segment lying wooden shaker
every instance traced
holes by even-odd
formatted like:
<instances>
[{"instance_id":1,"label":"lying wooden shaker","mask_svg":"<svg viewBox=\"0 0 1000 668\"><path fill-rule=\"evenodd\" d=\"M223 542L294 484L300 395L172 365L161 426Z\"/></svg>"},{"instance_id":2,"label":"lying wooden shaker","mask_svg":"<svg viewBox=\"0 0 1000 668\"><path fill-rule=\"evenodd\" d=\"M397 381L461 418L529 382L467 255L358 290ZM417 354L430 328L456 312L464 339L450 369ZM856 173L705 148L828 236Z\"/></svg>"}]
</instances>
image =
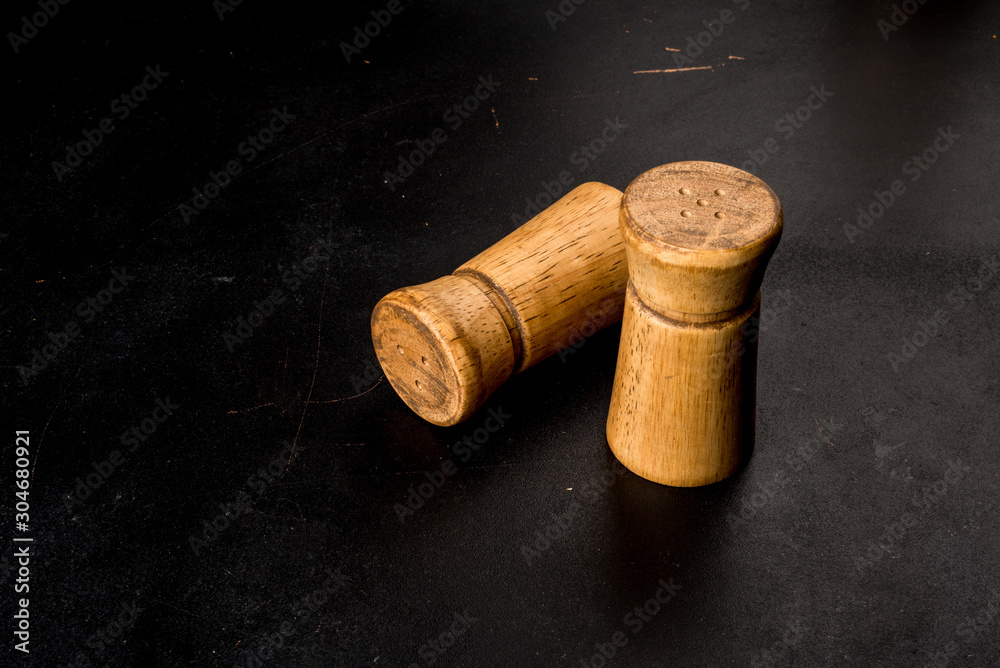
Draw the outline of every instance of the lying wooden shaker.
<instances>
[{"instance_id":1,"label":"lying wooden shaker","mask_svg":"<svg viewBox=\"0 0 1000 668\"><path fill-rule=\"evenodd\" d=\"M394 389L409 407L429 422L445 427L463 421L482 405L488 396L514 373L525 370L575 341L573 333L586 323L602 327L621 320L627 274L624 246L617 226L622 192L599 182L581 184L499 242L459 267L452 275L390 293L376 304L371 321L373 342L380 365Z\"/></svg>"},{"instance_id":2,"label":"lying wooden shaker","mask_svg":"<svg viewBox=\"0 0 1000 668\"><path fill-rule=\"evenodd\" d=\"M621 204L620 227L628 258L629 276L620 347L607 426L607 439L615 455L630 471L655 482L676 486L697 486L716 482L736 472L754 440L757 345L757 324L761 298L759 290L766 266L779 241L784 215L776 195L760 179L742 170L710 162L682 162L659 166L639 176L627 188Z\"/></svg>"}]
</instances>

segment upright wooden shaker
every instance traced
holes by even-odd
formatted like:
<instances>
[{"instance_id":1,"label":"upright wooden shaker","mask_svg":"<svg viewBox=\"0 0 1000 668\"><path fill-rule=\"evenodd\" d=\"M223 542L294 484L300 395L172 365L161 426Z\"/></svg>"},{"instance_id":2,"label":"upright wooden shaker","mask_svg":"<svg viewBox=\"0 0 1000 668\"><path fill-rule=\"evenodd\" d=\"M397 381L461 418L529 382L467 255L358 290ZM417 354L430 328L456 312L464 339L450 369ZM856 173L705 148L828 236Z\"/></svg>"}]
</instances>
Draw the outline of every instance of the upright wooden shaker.
<instances>
[{"instance_id":1,"label":"upright wooden shaker","mask_svg":"<svg viewBox=\"0 0 1000 668\"><path fill-rule=\"evenodd\" d=\"M737 470L754 441L758 320L761 300L760 288L765 268L780 239L784 215L777 197L762 180L737 168L709 162L678 162L657 167L637 177L626 189L620 208L620 229L626 248L629 275L618 360L607 424L607 439L616 457L633 472L652 481L673 486L699 486L722 480Z\"/></svg>"}]
</instances>

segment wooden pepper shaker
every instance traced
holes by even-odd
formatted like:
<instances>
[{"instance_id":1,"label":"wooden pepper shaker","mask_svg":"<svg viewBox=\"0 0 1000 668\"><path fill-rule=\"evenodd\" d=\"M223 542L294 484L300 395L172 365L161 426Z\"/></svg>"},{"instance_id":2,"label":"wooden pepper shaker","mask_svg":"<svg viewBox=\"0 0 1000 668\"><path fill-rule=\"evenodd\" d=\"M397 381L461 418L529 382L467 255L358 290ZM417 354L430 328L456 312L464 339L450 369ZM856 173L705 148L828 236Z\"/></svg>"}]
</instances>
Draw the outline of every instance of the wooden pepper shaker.
<instances>
[{"instance_id":1,"label":"wooden pepper shaker","mask_svg":"<svg viewBox=\"0 0 1000 668\"><path fill-rule=\"evenodd\" d=\"M573 342L575 330L585 322L602 327L621 320L627 274L624 248L617 224L622 193L610 186L592 182L581 184L499 242L459 267L452 275L390 293L376 304L371 321L373 342L380 365L394 389L409 407L431 423L447 426L463 421L482 405L488 396L514 373L525 370Z\"/></svg>"},{"instance_id":2,"label":"wooden pepper shaker","mask_svg":"<svg viewBox=\"0 0 1000 668\"><path fill-rule=\"evenodd\" d=\"M628 258L629 276L620 347L607 426L607 439L616 457L633 472L652 481L673 486L700 486L726 478L738 469L754 440L757 339L761 284L766 266L778 243L784 216L776 194L758 178L734 167L708 162L681 162L660 166L642 174L627 187L621 206L620 227Z\"/></svg>"}]
</instances>

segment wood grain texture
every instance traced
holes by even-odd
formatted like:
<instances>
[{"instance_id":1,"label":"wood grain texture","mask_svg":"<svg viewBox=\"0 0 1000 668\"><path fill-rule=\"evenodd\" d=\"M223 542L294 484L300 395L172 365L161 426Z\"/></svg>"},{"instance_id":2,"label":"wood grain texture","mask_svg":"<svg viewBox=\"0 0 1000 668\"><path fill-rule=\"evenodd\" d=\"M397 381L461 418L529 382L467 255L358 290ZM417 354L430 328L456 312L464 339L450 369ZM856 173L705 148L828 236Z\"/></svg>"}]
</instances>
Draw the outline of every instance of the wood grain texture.
<instances>
[{"instance_id":1,"label":"wood grain texture","mask_svg":"<svg viewBox=\"0 0 1000 668\"><path fill-rule=\"evenodd\" d=\"M430 422L441 425L453 424L473 406L478 406L513 373L515 359L507 325L481 286L465 277L447 276L428 283L395 291L377 303L372 318L373 341L378 359L391 384L405 403Z\"/></svg>"},{"instance_id":2,"label":"wood grain texture","mask_svg":"<svg viewBox=\"0 0 1000 668\"><path fill-rule=\"evenodd\" d=\"M758 323L763 273L780 237L784 215L775 194L758 178L732 167L704 162L684 162L658 167L640 176L625 190L620 213L621 232L626 245L630 277L619 353L606 432L612 451L625 466L642 477L675 487L711 484L736 472L754 443Z\"/></svg>"},{"instance_id":3,"label":"wood grain texture","mask_svg":"<svg viewBox=\"0 0 1000 668\"><path fill-rule=\"evenodd\" d=\"M467 419L511 374L525 370L575 341L581 326L590 323L604 327L621 319L627 275L624 245L619 232L618 218L622 192L600 183L586 183L579 186L506 237L458 268L452 276L391 292L376 305L372 317L372 337L378 359L390 383L407 405L429 422L447 427Z\"/></svg>"},{"instance_id":4,"label":"wood grain texture","mask_svg":"<svg viewBox=\"0 0 1000 668\"><path fill-rule=\"evenodd\" d=\"M752 300L760 285L766 265L779 239L783 221L782 209L773 191L757 177L736 168L709 162L680 162L657 167L637 177L626 190L621 209L621 232L627 248L630 278L642 299L658 311L679 320L708 321L739 310Z\"/></svg>"},{"instance_id":5,"label":"wood grain texture","mask_svg":"<svg viewBox=\"0 0 1000 668\"><path fill-rule=\"evenodd\" d=\"M475 275L494 286L505 299L513 315L523 350L516 371L526 369L568 345L574 328L586 314L598 311L610 299L615 314L606 324L620 320L628 274L623 242L618 229L617 219L622 193L613 187L598 183L586 183L579 186L500 242L463 264L455 273L459 275Z\"/></svg>"}]
</instances>

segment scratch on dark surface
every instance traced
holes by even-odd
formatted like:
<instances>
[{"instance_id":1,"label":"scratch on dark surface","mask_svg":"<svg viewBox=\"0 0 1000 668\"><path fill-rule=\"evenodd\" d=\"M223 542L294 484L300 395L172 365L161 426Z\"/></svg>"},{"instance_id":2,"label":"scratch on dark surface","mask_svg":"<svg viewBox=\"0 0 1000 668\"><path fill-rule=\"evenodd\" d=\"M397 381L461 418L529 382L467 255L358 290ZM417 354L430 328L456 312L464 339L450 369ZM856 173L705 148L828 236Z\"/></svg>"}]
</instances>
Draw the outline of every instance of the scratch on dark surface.
<instances>
[{"instance_id":1,"label":"scratch on dark surface","mask_svg":"<svg viewBox=\"0 0 1000 668\"><path fill-rule=\"evenodd\" d=\"M237 410L233 410L227 411L227 414L236 414L250 411L265 407L276 405L273 402L263 404L245 409Z\"/></svg>"},{"instance_id":2,"label":"scratch on dark surface","mask_svg":"<svg viewBox=\"0 0 1000 668\"><path fill-rule=\"evenodd\" d=\"M267 517L273 519L284 519L297 521L302 522L308 521L306 519L289 515L276 514L266 513L256 510L255 509L254 514L263 517Z\"/></svg>"},{"instance_id":3,"label":"scratch on dark surface","mask_svg":"<svg viewBox=\"0 0 1000 668\"><path fill-rule=\"evenodd\" d=\"M828 439L823 432L818 422L818 419L814 418L814 420L818 429L823 437L825 441L835 448L839 450L840 449Z\"/></svg>"},{"instance_id":4,"label":"scratch on dark surface","mask_svg":"<svg viewBox=\"0 0 1000 668\"><path fill-rule=\"evenodd\" d=\"M441 95L430 95L387 106L362 115L351 120L333 129L319 135L308 141L266 161L243 173L249 173L302 148L346 127L366 118L389 110L397 107L406 105L414 102L441 96Z\"/></svg>"},{"instance_id":5,"label":"scratch on dark surface","mask_svg":"<svg viewBox=\"0 0 1000 668\"><path fill-rule=\"evenodd\" d=\"M474 464L463 465L463 469L491 469L530 465L545 463L554 463L565 461L561 459L544 459L542 460L529 460L506 463L493 463L476 465ZM424 471L404 471L395 473L398 475L412 473L419 473Z\"/></svg>"},{"instance_id":6,"label":"scratch on dark surface","mask_svg":"<svg viewBox=\"0 0 1000 668\"><path fill-rule=\"evenodd\" d=\"M165 606L184 613L202 620L208 621L207 619L197 614L170 604L155 598L150 597L150 601L153 602L158 603Z\"/></svg>"},{"instance_id":7,"label":"scratch on dark surface","mask_svg":"<svg viewBox=\"0 0 1000 668\"><path fill-rule=\"evenodd\" d=\"M427 99L442 96L440 94L426 96L387 106L354 118L297 146L249 169L231 177L230 183L241 176L252 172L264 166L299 150L317 141L368 117L402 106ZM179 211L189 201L185 200L160 216L144 227L132 238L122 242L118 248L118 252L122 251L126 246L132 243L155 224ZM111 265L115 260L112 258L101 264L92 265L77 275L85 275L93 272L97 269ZM35 282L43 282L49 279L42 279ZM65 280L66 276L60 277Z\"/></svg>"},{"instance_id":8,"label":"scratch on dark surface","mask_svg":"<svg viewBox=\"0 0 1000 668\"><path fill-rule=\"evenodd\" d=\"M278 363L280 369L280 375L282 382L284 380L288 365L288 360L290 348L289 346L286 346L286 354L283 361L283 367L280 359ZM276 376L274 386L275 394L278 395L278 380Z\"/></svg>"},{"instance_id":9,"label":"scratch on dark surface","mask_svg":"<svg viewBox=\"0 0 1000 668\"><path fill-rule=\"evenodd\" d=\"M704 69L712 70L713 66L699 66L697 67L666 69L647 70L635 71L632 74L659 73L670 73L683 72L697 70L706 70Z\"/></svg>"},{"instance_id":10,"label":"scratch on dark surface","mask_svg":"<svg viewBox=\"0 0 1000 668\"><path fill-rule=\"evenodd\" d=\"M33 482L33 476L44 438L50 423L56 412L61 405L64 398L68 390L68 383L67 388L63 393L53 410L43 429L42 433L39 439L38 447L36 449L36 454L32 465L31 476L30 478ZM75 380L79 377L80 371L79 368L73 380Z\"/></svg>"},{"instance_id":11,"label":"scratch on dark surface","mask_svg":"<svg viewBox=\"0 0 1000 668\"><path fill-rule=\"evenodd\" d=\"M817 37L822 36L822 35L825 31L832 17L832 14L831 16L827 18L826 22L824 22L823 26L819 32L817 36Z\"/></svg>"},{"instance_id":12,"label":"scratch on dark surface","mask_svg":"<svg viewBox=\"0 0 1000 668\"><path fill-rule=\"evenodd\" d=\"M544 97L544 101L548 102L581 99L594 98L609 97L613 94L605 93L594 93L590 94L581 94L565 96Z\"/></svg>"},{"instance_id":13,"label":"scratch on dark surface","mask_svg":"<svg viewBox=\"0 0 1000 668\"><path fill-rule=\"evenodd\" d=\"M341 402L357 398L366 395L377 387L386 378L383 374L373 386L361 393L350 396L337 399L318 401L312 401L307 403L318 404L324 404Z\"/></svg>"},{"instance_id":14,"label":"scratch on dark surface","mask_svg":"<svg viewBox=\"0 0 1000 668\"><path fill-rule=\"evenodd\" d=\"M494 118L496 127L499 131L499 123L495 112L495 108L491 108L491 112Z\"/></svg>"},{"instance_id":15,"label":"scratch on dark surface","mask_svg":"<svg viewBox=\"0 0 1000 668\"><path fill-rule=\"evenodd\" d=\"M286 472L294 458L298 440L310 403L318 371L322 339L322 321L329 274L329 263L327 263L320 303L317 327L317 339L314 371L298 427L294 439L293 439L288 461L286 464Z\"/></svg>"}]
</instances>

